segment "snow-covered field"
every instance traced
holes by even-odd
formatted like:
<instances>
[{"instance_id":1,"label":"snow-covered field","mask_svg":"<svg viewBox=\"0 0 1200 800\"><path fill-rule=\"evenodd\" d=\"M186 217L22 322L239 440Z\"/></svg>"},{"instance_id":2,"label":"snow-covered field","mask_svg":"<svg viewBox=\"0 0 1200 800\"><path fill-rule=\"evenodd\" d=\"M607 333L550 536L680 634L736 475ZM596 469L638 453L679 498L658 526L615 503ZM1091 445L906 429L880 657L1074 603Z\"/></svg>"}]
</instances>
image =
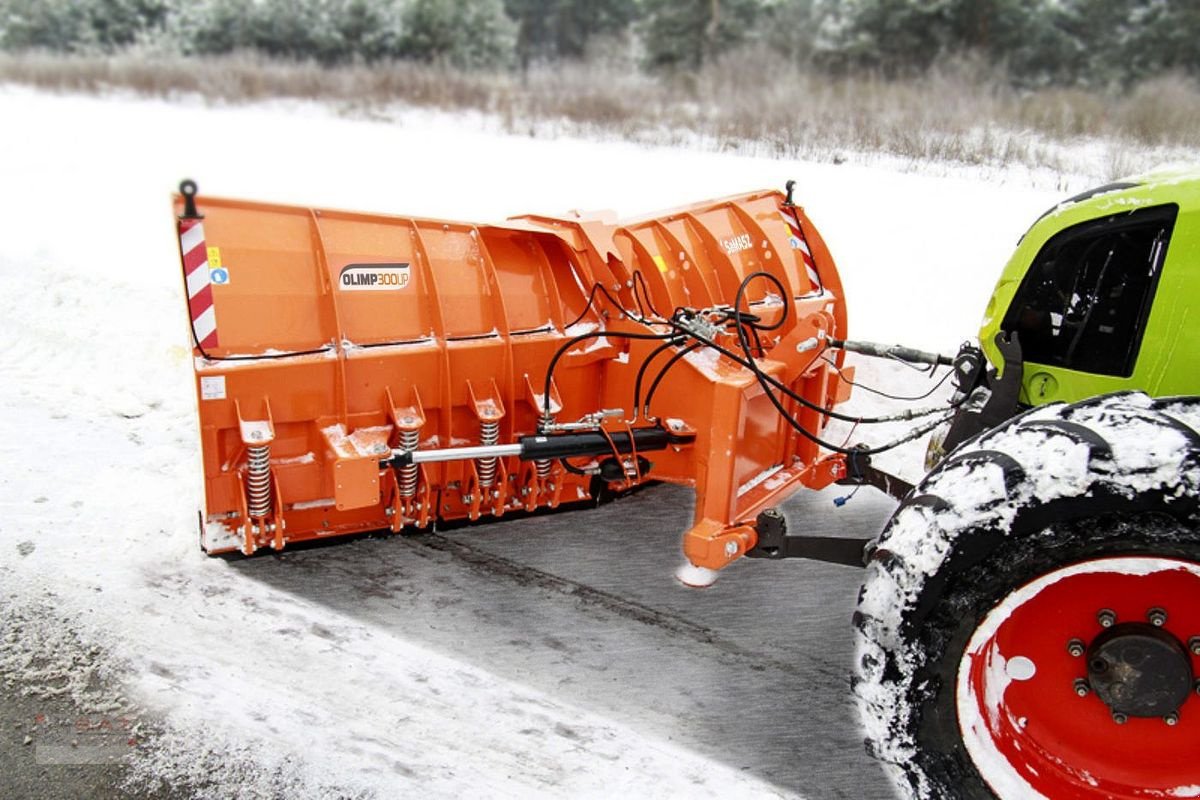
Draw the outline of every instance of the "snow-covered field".
<instances>
[{"instance_id":1,"label":"snow-covered field","mask_svg":"<svg viewBox=\"0 0 1200 800\"><path fill-rule=\"evenodd\" d=\"M1060 194L964 173L947 177L573 140L549 140L497 135L472 118L412 112L385 123L344 118L319 107L290 104L229 108L117 98L58 96L0 86L0 536L0 614L5 638L1 668L41 672L110 713L137 706L160 728L151 745L136 754L137 774L189 781L216 796L416 796L786 796L792 792L630 723L578 707L509 669L502 675L434 649L391 628L294 594L196 551L197 455L187 333L169 195L182 177L196 178L203 194L484 221L521 213L613 208L624 216L797 179L797 193L839 260L855 337L950 351L973 334L995 277L1024 228ZM920 384L896 371L868 368L859 374L880 383ZM105 653L100 662L78 670L78 650L96 647Z\"/></svg>"}]
</instances>

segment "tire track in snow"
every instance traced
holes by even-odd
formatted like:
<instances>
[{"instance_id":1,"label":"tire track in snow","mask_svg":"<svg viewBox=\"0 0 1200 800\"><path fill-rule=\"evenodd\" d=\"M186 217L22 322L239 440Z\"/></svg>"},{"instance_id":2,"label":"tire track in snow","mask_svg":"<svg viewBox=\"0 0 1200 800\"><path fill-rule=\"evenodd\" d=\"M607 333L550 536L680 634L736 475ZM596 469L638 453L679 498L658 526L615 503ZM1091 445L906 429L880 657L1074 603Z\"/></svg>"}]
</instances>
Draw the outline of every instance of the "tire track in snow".
<instances>
[{"instance_id":1,"label":"tire track in snow","mask_svg":"<svg viewBox=\"0 0 1200 800\"><path fill-rule=\"evenodd\" d=\"M511 680L515 680L661 740L676 742L716 763L764 779L781 791L799 791L810 797L882 800L890 794L877 767L865 756L849 697L849 614L859 573L834 566L751 563L703 593L679 588L662 562L675 563L678 541L673 533L638 540L634 526L654 526L645 509L660 507L669 519L686 519L685 492L659 487L592 511L537 516L463 528L431 538L387 536L230 562L241 574ZM608 568L634 570L613 581ZM631 584L644 586L644 591L625 591ZM623 551L625 560L609 560Z\"/></svg>"},{"instance_id":2,"label":"tire track in snow","mask_svg":"<svg viewBox=\"0 0 1200 800\"><path fill-rule=\"evenodd\" d=\"M535 585L601 608L620 617L662 629L671 635L687 637L747 663L755 669L773 669L789 675L809 678L814 670L834 684L845 683L847 676L843 671L832 668L812 653L806 660L806 666L802 667L793 662L783 660L761 650L751 649L725 638L713 628L695 623L677 614L668 613L639 602L490 553L443 535L427 533L412 537L408 541L451 554L472 567L515 580L519 583ZM583 511L568 511L564 513L587 513Z\"/></svg>"},{"instance_id":3,"label":"tire track in snow","mask_svg":"<svg viewBox=\"0 0 1200 800\"><path fill-rule=\"evenodd\" d=\"M282 787L305 797L313 791L385 796L416 790L424 796L458 796L485 787L497 796L598 796L622 785L640 796L718 796L748 792L769 796L781 793L760 782L701 759L664 740L647 737L621 723L399 636L368 619L257 581L221 562L207 562L203 569L145 569L140 581L165 607L144 609L140 629L141 663L154 656L137 685L158 707L169 707L178 736L168 733L159 757L148 760L145 766L193 782L202 777L193 771L179 772L191 750L183 744L199 736L230 763L219 783L224 786L246 778L241 751L251 750L265 767L266 792ZM177 610L196 608L195 619L181 620ZM197 700L220 713L196 711ZM269 756L259 754L268 741L275 752ZM211 759L201 759L206 770L215 768Z\"/></svg>"}]
</instances>

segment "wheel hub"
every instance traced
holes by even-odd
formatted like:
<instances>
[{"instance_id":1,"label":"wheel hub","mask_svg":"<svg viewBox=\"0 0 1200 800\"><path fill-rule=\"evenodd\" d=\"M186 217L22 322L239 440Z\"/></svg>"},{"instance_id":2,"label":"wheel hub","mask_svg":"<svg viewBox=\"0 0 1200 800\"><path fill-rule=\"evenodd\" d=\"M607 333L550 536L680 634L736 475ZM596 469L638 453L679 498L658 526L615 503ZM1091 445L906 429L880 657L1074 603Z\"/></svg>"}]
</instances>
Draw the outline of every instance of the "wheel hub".
<instances>
[{"instance_id":1,"label":"wheel hub","mask_svg":"<svg viewBox=\"0 0 1200 800\"><path fill-rule=\"evenodd\" d=\"M1115 717L1165 718L1177 713L1190 696L1194 678L1190 654L1185 646L1173 634L1151 624L1132 622L1114 625L1096 637L1086 652L1089 684L1097 697L1109 707Z\"/></svg>"},{"instance_id":2,"label":"wheel hub","mask_svg":"<svg viewBox=\"0 0 1200 800\"><path fill-rule=\"evenodd\" d=\"M1161 556L1109 556L1060 567L1016 588L983 617L967 644L958 669L956 710L963 743L980 775L997 797L1052 800L1139 800L1146 797L1191 797L1200 785L1200 765L1195 756L1200 727L1200 700L1191 689L1200 665L1200 562Z\"/></svg>"}]
</instances>

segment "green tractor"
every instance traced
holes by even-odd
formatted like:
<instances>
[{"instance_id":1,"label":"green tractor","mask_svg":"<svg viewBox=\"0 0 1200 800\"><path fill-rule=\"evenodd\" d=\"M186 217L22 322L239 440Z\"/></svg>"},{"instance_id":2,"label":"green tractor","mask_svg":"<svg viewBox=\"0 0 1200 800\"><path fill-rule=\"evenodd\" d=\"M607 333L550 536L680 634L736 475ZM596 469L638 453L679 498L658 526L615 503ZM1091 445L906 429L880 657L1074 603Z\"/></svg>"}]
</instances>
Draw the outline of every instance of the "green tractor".
<instances>
[{"instance_id":1,"label":"green tractor","mask_svg":"<svg viewBox=\"0 0 1200 800\"><path fill-rule=\"evenodd\" d=\"M882 760L900 791L920 798L1200 798L1200 396L1200 173L1170 172L1110 184L1065 201L1043 215L1023 237L987 305L980 338L985 359L969 354L958 361L960 412L932 453L937 464L905 498L871 547L867 572L854 620L858 645L855 690L871 753Z\"/></svg>"}]
</instances>

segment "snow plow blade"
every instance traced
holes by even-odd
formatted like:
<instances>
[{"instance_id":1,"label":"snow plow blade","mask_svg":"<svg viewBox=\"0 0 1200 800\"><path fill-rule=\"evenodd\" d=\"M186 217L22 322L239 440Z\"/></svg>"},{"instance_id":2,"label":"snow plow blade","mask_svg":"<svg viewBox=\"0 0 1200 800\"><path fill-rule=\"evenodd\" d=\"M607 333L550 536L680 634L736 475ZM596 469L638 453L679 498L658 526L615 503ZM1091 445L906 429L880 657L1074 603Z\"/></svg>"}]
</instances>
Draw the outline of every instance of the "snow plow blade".
<instances>
[{"instance_id":1,"label":"snow plow blade","mask_svg":"<svg viewBox=\"0 0 1200 800\"><path fill-rule=\"evenodd\" d=\"M756 515L801 486L821 487L842 476L843 462L795 433L776 411L753 372L738 363L737 328L754 327L754 365L820 409L845 399L849 386L836 373L843 354L819 347L823 337L845 337L846 318L841 284L827 249L806 215L777 191L752 193L620 223L606 217L518 217L496 225L464 223L292 207L197 196L194 184L185 181L174 202L193 348L204 477L201 544L208 553L241 552L358 532L426 527L437 520L490 518L594 498L604 488L619 491L653 479L696 487L695 523L684 537L684 552L695 565L718 569L754 547ZM812 431L821 431L825 416L785 398L791 412ZM725 355L703 342L722 343Z\"/></svg>"}]
</instances>

